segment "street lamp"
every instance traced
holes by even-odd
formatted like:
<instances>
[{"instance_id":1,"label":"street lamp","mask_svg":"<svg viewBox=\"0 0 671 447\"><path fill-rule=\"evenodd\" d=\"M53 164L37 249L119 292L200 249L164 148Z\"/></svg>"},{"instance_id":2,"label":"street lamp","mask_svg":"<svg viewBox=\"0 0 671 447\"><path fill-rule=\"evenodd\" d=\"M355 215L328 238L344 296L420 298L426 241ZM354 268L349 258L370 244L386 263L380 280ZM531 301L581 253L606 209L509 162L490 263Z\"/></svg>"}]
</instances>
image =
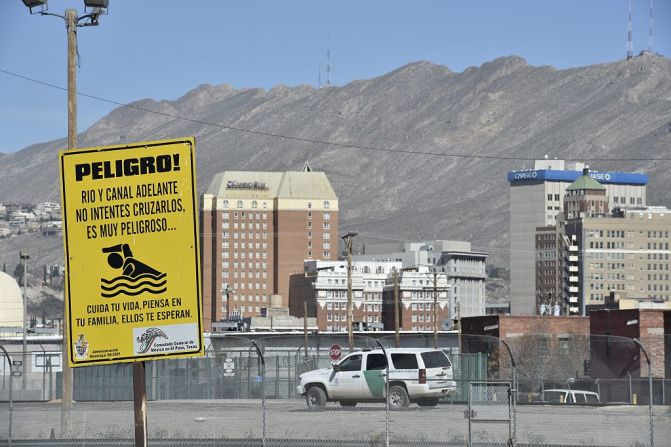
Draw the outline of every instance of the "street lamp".
<instances>
[{"instance_id":1,"label":"street lamp","mask_svg":"<svg viewBox=\"0 0 671 447\"><path fill-rule=\"evenodd\" d=\"M23 264L23 354L22 359L24 368L26 367L27 349L27 260L29 259L29 255L20 251L20 259ZM26 389L26 375L24 370L22 381L22 389Z\"/></svg>"},{"instance_id":2,"label":"street lamp","mask_svg":"<svg viewBox=\"0 0 671 447\"><path fill-rule=\"evenodd\" d=\"M77 39L76 31L77 27L96 26L100 16L105 14L108 6L108 0L84 0L85 15L79 17L76 9L65 9L65 16L48 12L48 0L22 0L25 6L29 8L31 15L34 8L40 7L36 13L62 18L65 22L67 34L68 88L68 150L75 149L77 144L76 81ZM61 435L64 436L70 433L72 429L71 413L72 405L72 372L69 362L69 344L68 340L69 322L64 317L63 334L63 347L62 390ZM87 12L87 8L92 8L91 12Z\"/></svg>"},{"instance_id":3,"label":"street lamp","mask_svg":"<svg viewBox=\"0 0 671 447\"><path fill-rule=\"evenodd\" d=\"M352 322L353 318L352 301L352 251L353 239L358 233L350 231L340 237L344 240L347 251L347 319L349 352L353 352L353 345Z\"/></svg>"},{"instance_id":4,"label":"street lamp","mask_svg":"<svg viewBox=\"0 0 671 447\"><path fill-rule=\"evenodd\" d=\"M225 287L222 291L222 294L226 296L226 320L229 321L231 320L230 303L230 294L235 292L227 283Z\"/></svg>"}]
</instances>

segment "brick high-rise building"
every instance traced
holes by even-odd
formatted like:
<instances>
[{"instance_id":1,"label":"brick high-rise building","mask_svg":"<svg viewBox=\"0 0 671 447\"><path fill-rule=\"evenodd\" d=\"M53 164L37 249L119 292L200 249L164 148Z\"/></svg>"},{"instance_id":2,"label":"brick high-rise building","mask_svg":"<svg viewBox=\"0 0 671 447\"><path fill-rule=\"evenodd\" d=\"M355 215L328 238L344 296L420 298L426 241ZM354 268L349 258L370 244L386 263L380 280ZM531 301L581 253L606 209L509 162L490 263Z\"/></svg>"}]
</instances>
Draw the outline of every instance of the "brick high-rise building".
<instances>
[{"instance_id":1,"label":"brick high-rise building","mask_svg":"<svg viewBox=\"0 0 671 447\"><path fill-rule=\"evenodd\" d=\"M336 260L338 249L338 199L324 172L312 172L309 167L302 171L268 172L227 171L215 175L202 199L202 211L201 220L204 324L206 331L211 331L213 322L222 321L232 316L247 317L262 315L264 309L269 307L270 295L281 295L283 307L289 304L289 275L303 271L305 259Z\"/></svg>"}]
</instances>

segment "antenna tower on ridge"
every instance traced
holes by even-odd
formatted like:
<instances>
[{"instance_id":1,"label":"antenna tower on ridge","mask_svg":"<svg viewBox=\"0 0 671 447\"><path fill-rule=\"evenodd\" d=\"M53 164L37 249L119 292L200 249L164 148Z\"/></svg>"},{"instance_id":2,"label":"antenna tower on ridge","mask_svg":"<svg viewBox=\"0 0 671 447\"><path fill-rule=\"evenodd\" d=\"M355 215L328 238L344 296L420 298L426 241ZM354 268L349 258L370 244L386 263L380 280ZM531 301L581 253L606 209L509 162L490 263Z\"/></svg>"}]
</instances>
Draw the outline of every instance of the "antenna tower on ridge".
<instances>
[{"instance_id":1,"label":"antenna tower on ridge","mask_svg":"<svg viewBox=\"0 0 671 447\"><path fill-rule=\"evenodd\" d=\"M653 31L653 0L650 0L649 19L649 36L648 49L651 54L653 51L654 42Z\"/></svg>"},{"instance_id":2,"label":"antenna tower on ridge","mask_svg":"<svg viewBox=\"0 0 671 447\"><path fill-rule=\"evenodd\" d=\"M327 49L327 53L326 70L326 86L330 87L331 85L330 72L330 49Z\"/></svg>"},{"instance_id":3,"label":"antenna tower on ridge","mask_svg":"<svg viewBox=\"0 0 671 447\"><path fill-rule=\"evenodd\" d=\"M632 4L631 0L629 0L628 4L629 10L628 19L628 23L627 46L627 51L626 60L629 60L633 58L633 52L632 29Z\"/></svg>"}]
</instances>

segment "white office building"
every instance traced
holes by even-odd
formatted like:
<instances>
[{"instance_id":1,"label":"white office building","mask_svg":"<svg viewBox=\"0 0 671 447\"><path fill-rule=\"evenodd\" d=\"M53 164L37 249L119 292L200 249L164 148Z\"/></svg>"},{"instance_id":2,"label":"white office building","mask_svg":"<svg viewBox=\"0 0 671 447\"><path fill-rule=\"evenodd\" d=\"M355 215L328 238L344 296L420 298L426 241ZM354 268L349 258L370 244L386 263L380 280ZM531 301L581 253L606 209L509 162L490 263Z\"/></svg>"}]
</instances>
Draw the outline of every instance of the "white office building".
<instances>
[{"instance_id":1,"label":"white office building","mask_svg":"<svg viewBox=\"0 0 671 447\"><path fill-rule=\"evenodd\" d=\"M436 241L406 242L366 245L364 254L352 256L356 261L400 261L403 267L426 266L431 271L445 273L449 289L450 307L450 315L455 318L486 315L486 259L489 253L472 251L470 242L443 240Z\"/></svg>"}]
</instances>

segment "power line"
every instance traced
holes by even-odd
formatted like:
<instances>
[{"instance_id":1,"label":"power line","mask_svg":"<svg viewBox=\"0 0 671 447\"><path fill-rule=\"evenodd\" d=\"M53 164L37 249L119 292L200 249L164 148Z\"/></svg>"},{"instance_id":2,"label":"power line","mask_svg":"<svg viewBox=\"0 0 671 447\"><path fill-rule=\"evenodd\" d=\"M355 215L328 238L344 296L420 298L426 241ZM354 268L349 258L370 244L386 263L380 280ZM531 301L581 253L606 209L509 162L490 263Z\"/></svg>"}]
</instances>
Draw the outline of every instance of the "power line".
<instances>
[{"instance_id":1,"label":"power line","mask_svg":"<svg viewBox=\"0 0 671 447\"><path fill-rule=\"evenodd\" d=\"M444 153L428 151L422 151L364 145L306 138L247 129L219 123L215 123L179 115L153 110L138 106L125 103L78 91L77 95L91 99L135 110L184 121L239 132L267 137L336 147L341 148L402 154L431 156L445 158L484 159L491 160L524 161L534 161L539 157L506 156L484 155L449 153ZM637 162L650 161L670 161L671 157L647 158L621 158L589 157L587 158L563 158L567 161ZM0 68L0 73L62 91L67 91L67 88L16 73Z\"/></svg>"}]
</instances>

